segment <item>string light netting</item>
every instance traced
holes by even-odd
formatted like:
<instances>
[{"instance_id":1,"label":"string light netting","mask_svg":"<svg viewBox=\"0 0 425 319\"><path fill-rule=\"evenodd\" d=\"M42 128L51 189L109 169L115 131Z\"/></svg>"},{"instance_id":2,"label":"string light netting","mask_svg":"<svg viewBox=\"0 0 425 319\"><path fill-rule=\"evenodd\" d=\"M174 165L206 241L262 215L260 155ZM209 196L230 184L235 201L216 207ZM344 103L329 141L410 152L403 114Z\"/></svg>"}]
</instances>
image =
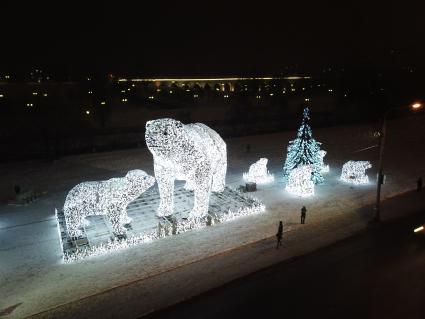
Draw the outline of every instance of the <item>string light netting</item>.
<instances>
[{"instance_id":1,"label":"string light netting","mask_svg":"<svg viewBox=\"0 0 425 319\"><path fill-rule=\"evenodd\" d=\"M174 180L186 180L185 188L194 191L194 206L190 213L189 217L198 218L207 215L209 203L210 191L219 192L224 190L227 165L227 157L226 144L218 134L207 126L201 123L189 124L185 125L174 119L165 118L146 122L145 138L147 145L153 155L155 176L158 184L160 196L160 203L157 214L159 216L167 216L173 214L173 204Z\"/></svg>"},{"instance_id":2,"label":"string light netting","mask_svg":"<svg viewBox=\"0 0 425 319\"><path fill-rule=\"evenodd\" d=\"M258 184L264 184L269 183L274 181L274 177L272 173L271 175L267 169L268 158L260 158L259 160L251 165L248 172L247 173L243 173L243 179L247 182L254 182Z\"/></svg>"},{"instance_id":3,"label":"string light netting","mask_svg":"<svg viewBox=\"0 0 425 319\"><path fill-rule=\"evenodd\" d=\"M155 183L155 179L142 170L132 170L127 173L125 177L119 178L114 178L104 181L94 181L81 183L74 187L67 195L63 209L69 236L76 237L82 235L81 226L82 228L86 216L97 215L106 215L110 222L114 231L118 235L122 235L126 234L126 229L124 225L129 222L126 210L127 205L138 197Z\"/></svg>"},{"instance_id":4,"label":"string light netting","mask_svg":"<svg viewBox=\"0 0 425 319\"><path fill-rule=\"evenodd\" d=\"M323 173L327 173L331 170L330 169L329 165L324 163L324 157L325 157L327 153L328 152L324 150L320 150L321 162L321 169L322 167L321 172Z\"/></svg>"},{"instance_id":5,"label":"string light netting","mask_svg":"<svg viewBox=\"0 0 425 319\"><path fill-rule=\"evenodd\" d=\"M340 179L346 182L354 184L367 184L369 181L369 179L365 172L367 168L368 169L372 167L371 163L368 161L348 161L343 165Z\"/></svg>"},{"instance_id":6,"label":"string light netting","mask_svg":"<svg viewBox=\"0 0 425 319\"><path fill-rule=\"evenodd\" d=\"M289 192L295 195L303 197L308 197L314 195L314 183L311 178L313 166L311 165L302 165L292 170L288 179L287 185L285 189Z\"/></svg>"}]
</instances>

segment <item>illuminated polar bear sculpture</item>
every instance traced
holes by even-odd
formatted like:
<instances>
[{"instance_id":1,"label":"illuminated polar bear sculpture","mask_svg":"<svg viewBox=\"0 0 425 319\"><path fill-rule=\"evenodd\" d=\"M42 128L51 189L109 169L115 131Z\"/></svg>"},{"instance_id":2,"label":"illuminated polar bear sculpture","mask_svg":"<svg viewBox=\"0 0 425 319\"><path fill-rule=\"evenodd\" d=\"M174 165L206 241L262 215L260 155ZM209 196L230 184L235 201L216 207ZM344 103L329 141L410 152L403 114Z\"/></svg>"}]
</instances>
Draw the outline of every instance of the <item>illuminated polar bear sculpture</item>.
<instances>
[{"instance_id":1,"label":"illuminated polar bear sculpture","mask_svg":"<svg viewBox=\"0 0 425 319\"><path fill-rule=\"evenodd\" d=\"M314 183L312 180L312 173L313 169L312 165L302 165L292 170L289 176L287 185L286 190L291 193L298 196L303 197L314 196Z\"/></svg>"},{"instance_id":2,"label":"illuminated polar bear sculpture","mask_svg":"<svg viewBox=\"0 0 425 319\"><path fill-rule=\"evenodd\" d=\"M173 213L174 180L186 180L185 188L194 191L194 205L190 213L189 218L196 218L205 216L208 211L210 191L220 192L224 190L227 165L227 157L226 144L216 132L203 124L199 123L185 125L175 119L164 118L146 122L146 143L154 158L154 169L160 195L160 204L157 212L157 216L167 216Z\"/></svg>"},{"instance_id":3,"label":"illuminated polar bear sculpture","mask_svg":"<svg viewBox=\"0 0 425 319\"><path fill-rule=\"evenodd\" d=\"M321 171L322 173L326 173L330 171L329 165L325 164L324 163L324 157L325 157L327 153L328 152L324 150L320 150L321 166Z\"/></svg>"},{"instance_id":4,"label":"illuminated polar bear sculpture","mask_svg":"<svg viewBox=\"0 0 425 319\"><path fill-rule=\"evenodd\" d=\"M125 177L119 178L114 178L104 181L94 181L81 183L74 187L67 195L64 206L64 215L69 237L77 237L82 234L80 229L83 225L86 216L97 215L106 215L111 223L113 229L115 233L121 235L126 233L125 225L129 220L126 210L127 205L138 197L155 183L155 179L141 170L132 170L127 173Z\"/></svg>"},{"instance_id":5,"label":"illuminated polar bear sculpture","mask_svg":"<svg viewBox=\"0 0 425 319\"><path fill-rule=\"evenodd\" d=\"M243 179L247 182L254 182L258 184L264 184L269 183L274 181L274 176L268 172L267 167L268 159L266 158L260 158L257 162L253 163L250 167L248 173L243 173Z\"/></svg>"},{"instance_id":6,"label":"illuminated polar bear sculpture","mask_svg":"<svg viewBox=\"0 0 425 319\"><path fill-rule=\"evenodd\" d=\"M368 176L365 173L366 169L368 169L372 167L371 163L368 161L348 161L343 165L340 179L346 182L354 184L365 184L369 182Z\"/></svg>"}]
</instances>

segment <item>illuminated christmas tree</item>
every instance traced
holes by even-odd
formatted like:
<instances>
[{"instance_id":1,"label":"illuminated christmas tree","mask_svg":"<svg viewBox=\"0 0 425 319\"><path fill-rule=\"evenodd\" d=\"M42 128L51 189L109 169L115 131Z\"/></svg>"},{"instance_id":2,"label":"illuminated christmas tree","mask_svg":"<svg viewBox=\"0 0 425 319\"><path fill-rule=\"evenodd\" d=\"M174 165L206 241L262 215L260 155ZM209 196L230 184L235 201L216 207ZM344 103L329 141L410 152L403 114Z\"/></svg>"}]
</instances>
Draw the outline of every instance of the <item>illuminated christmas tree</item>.
<instances>
[{"instance_id":1,"label":"illuminated christmas tree","mask_svg":"<svg viewBox=\"0 0 425 319\"><path fill-rule=\"evenodd\" d=\"M309 124L310 114L308 107L306 107L303 112L303 119L300 127L298 130L297 137L288 144L286 161L283 169L284 179L287 180L292 170L302 165L312 165L312 180L315 184L319 184L323 182L322 169L322 156L320 152L320 142L317 142L312 136L312 131Z\"/></svg>"}]
</instances>

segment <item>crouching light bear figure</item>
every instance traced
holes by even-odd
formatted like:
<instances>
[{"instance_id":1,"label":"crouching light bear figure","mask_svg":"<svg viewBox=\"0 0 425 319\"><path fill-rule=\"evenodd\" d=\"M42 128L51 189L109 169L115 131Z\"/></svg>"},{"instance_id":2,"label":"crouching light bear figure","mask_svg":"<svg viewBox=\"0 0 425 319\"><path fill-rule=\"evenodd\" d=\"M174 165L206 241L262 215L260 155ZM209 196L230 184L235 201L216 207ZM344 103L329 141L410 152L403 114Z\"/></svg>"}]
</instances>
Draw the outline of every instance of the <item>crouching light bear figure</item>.
<instances>
[{"instance_id":1,"label":"crouching light bear figure","mask_svg":"<svg viewBox=\"0 0 425 319\"><path fill-rule=\"evenodd\" d=\"M167 216L173 213L174 180L186 180L185 188L194 191L194 206L191 211L189 217L196 218L205 216L208 211L210 191L219 192L224 190L227 165L227 157L226 144L216 132L203 124L199 123L185 125L174 119L165 118L146 122L146 143L154 158L154 169L160 195L160 201L157 216Z\"/></svg>"},{"instance_id":2,"label":"crouching light bear figure","mask_svg":"<svg viewBox=\"0 0 425 319\"><path fill-rule=\"evenodd\" d=\"M314 183L312 180L312 173L313 169L312 165L302 165L292 170L289 176L288 181L286 188L287 191L295 195L303 197L314 196Z\"/></svg>"},{"instance_id":3,"label":"crouching light bear figure","mask_svg":"<svg viewBox=\"0 0 425 319\"><path fill-rule=\"evenodd\" d=\"M365 173L366 169L368 169L372 167L371 163L368 161L348 161L343 165L340 179L346 182L354 184L365 184L369 182L368 176Z\"/></svg>"},{"instance_id":4,"label":"crouching light bear figure","mask_svg":"<svg viewBox=\"0 0 425 319\"><path fill-rule=\"evenodd\" d=\"M79 227L82 227L86 216L97 215L107 215L115 233L121 235L125 234L126 230L124 226L128 221L126 209L127 205L138 197L155 183L155 179L142 170L132 170L127 173L125 177L119 178L114 178L104 181L94 181L81 183L74 187L67 195L64 206L64 215L68 231L69 237L79 237L82 233Z\"/></svg>"},{"instance_id":5,"label":"crouching light bear figure","mask_svg":"<svg viewBox=\"0 0 425 319\"><path fill-rule=\"evenodd\" d=\"M268 159L266 158L260 158L257 162L253 163L250 167L248 173L243 173L243 179L247 182L254 182L258 184L264 184L269 183L274 181L274 176L268 172L267 167Z\"/></svg>"}]
</instances>

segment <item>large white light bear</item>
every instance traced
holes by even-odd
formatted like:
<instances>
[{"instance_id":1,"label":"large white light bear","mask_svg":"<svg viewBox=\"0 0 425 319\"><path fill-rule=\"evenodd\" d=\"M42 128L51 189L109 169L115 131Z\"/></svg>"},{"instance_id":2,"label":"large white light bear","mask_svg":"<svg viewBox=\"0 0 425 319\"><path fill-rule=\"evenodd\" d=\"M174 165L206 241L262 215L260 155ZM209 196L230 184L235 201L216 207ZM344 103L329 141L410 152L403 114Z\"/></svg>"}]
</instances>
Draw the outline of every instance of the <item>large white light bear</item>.
<instances>
[{"instance_id":1,"label":"large white light bear","mask_svg":"<svg viewBox=\"0 0 425 319\"><path fill-rule=\"evenodd\" d=\"M145 138L148 147L153 155L155 176L158 184L160 195L160 203L157 214L159 216L167 216L173 213L174 180L186 180L185 188L194 191L194 205L189 217L194 218L205 216L208 211L210 191L220 192L224 190L227 165L227 157L226 144L216 132L205 125L200 123L189 124L185 125L174 119L165 118L146 122Z\"/></svg>"},{"instance_id":2,"label":"large white light bear","mask_svg":"<svg viewBox=\"0 0 425 319\"><path fill-rule=\"evenodd\" d=\"M74 187L67 195L64 206L64 215L69 236L74 237L81 235L80 227L82 226L86 216L95 215L107 215L115 233L121 235L126 233L125 225L128 220L126 209L127 205L138 197L155 183L155 179L142 170L132 170L127 173L125 177L119 178L114 178L104 181L94 181L81 183Z\"/></svg>"}]
</instances>

